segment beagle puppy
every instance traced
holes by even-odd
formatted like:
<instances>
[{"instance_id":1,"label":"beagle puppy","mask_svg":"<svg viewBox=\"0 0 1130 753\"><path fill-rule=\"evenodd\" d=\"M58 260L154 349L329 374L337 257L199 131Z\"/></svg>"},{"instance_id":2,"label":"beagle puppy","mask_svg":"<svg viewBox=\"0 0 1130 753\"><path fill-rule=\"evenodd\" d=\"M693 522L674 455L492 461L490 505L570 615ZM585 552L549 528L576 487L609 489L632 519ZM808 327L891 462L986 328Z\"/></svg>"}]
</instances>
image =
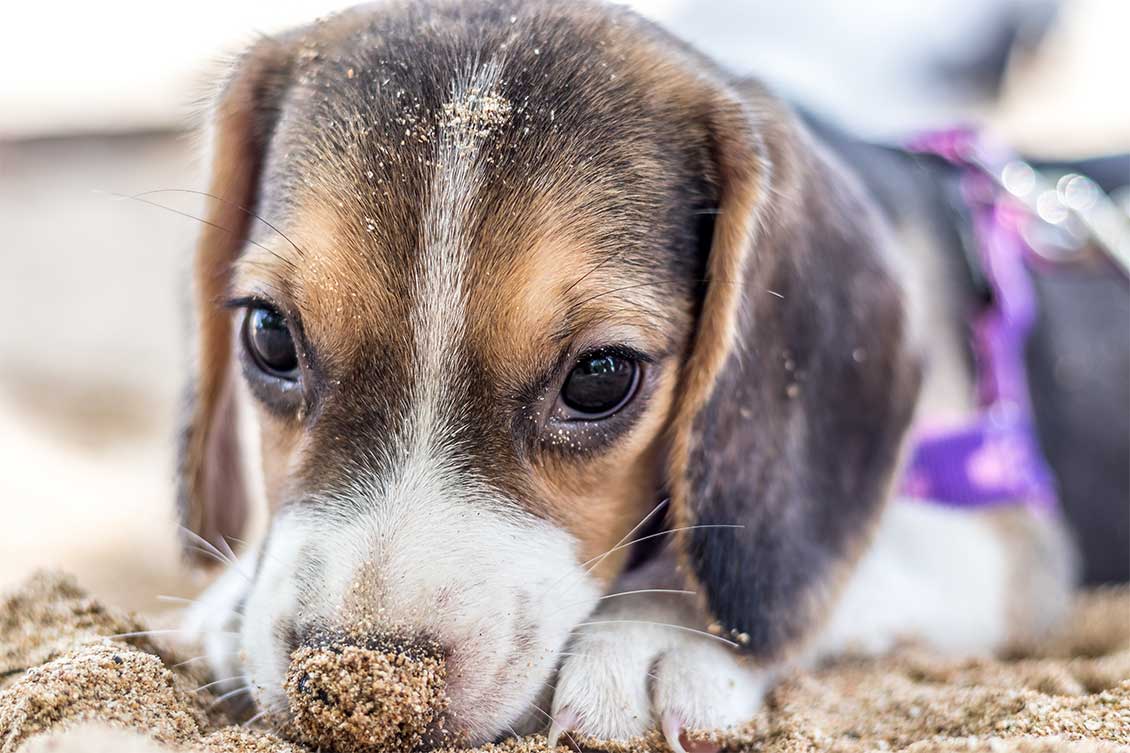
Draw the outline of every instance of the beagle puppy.
<instances>
[{"instance_id":1,"label":"beagle puppy","mask_svg":"<svg viewBox=\"0 0 1130 753\"><path fill-rule=\"evenodd\" d=\"M756 83L735 79L673 37L621 7L545 0L394 0L367 5L254 45L234 66L211 112L211 196L194 266L195 356L179 467L181 510L192 539L222 549L244 533L260 493L268 510L267 533L189 615L219 678L241 677L263 711L287 713L282 686L291 652L320 634L352 632L362 614L373 641L426 641L439 647L448 667L446 731L468 745L537 729L623 739L659 727L677 750L682 729L730 727L747 721L780 671L845 651L880 652L907 638L951 652L981 653L1031 635L1054 621L1070 583L1069 557L1056 522L1019 506L1007 512L971 513L899 500L893 491L909 423L922 412L959 414L969 406L969 374L933 323L949 317L931 236L910 218L886 213L859 178L782 103Z\"/></svg>"}]
</instances>

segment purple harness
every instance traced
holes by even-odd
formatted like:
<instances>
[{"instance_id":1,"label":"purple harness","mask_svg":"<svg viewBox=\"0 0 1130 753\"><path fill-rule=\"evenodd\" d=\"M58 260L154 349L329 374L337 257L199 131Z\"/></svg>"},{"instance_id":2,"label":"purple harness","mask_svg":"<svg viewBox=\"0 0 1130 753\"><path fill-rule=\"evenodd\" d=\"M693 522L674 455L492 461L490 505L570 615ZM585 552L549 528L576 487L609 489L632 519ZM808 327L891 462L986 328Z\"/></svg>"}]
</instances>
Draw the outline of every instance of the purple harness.
<instances>
[{"instance_id":1,"label":"purple harness","mask_svg":"<svg viewBox=\"0 0 1130 753\"><path fill-rule=\"evenodd\" d=\"M1025 346L1036 315L1035 296L1026 261L1032 250L1021 236L1021 223L1028 219L1028 211L999 187L985 166L991 164L975 134L966 130L949 130L923 135L909 144L912 151L936 155L961 168L961 194L969 208L980 265L991 290L991 301L970 323L975 366L978 414L964 425L940 428L913 427L913 447L900 489L902 495L947 506L969 509L1020 503L1045 512L1056 507L1056 483L1037 441L1024 360Z\"/></svg>"}]
</instances>

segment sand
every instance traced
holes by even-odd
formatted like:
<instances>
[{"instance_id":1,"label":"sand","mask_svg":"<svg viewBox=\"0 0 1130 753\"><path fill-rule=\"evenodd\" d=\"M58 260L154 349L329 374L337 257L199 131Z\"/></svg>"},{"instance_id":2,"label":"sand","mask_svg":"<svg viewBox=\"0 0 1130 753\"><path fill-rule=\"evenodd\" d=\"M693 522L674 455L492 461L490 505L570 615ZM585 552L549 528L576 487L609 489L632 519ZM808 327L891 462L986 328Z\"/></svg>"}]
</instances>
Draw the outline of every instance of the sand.
<instances>
[{"instance_id":1,"label":"sand","mask_svg":"<svg viewBox=\"0 0 1130 753\"><path fill-rule=\"evenodd\" d=\"M105 638L142 629L141 620L96 603L64 575L40 574L0 601L0 753L312 753L318 745L344 753L363 751L408 751L423 741L424 731L443 709L443 665L426 652L349 648L330 645L298 654L286 686L297 717L281 731L291 742L262 729L243 728L217 705L209 691L193 692L207 680L154 637ZM906 753L1025 753L1130 751L1130 589L1094 591L1080 596L1072 620L1057 637L1000 659L949 660L909 646L882 660L845 660L817 671L790 676L768 697L765 709L743 730L722 735L702 731L692 737L720 741L727 749L768 753L899 751ZM656 734L623 745L582 738L581 745L613 753L659 753L667 748ZM482 747L478 753L539 753L547 750L543 735Z\"/></svg>"}]
</instances>

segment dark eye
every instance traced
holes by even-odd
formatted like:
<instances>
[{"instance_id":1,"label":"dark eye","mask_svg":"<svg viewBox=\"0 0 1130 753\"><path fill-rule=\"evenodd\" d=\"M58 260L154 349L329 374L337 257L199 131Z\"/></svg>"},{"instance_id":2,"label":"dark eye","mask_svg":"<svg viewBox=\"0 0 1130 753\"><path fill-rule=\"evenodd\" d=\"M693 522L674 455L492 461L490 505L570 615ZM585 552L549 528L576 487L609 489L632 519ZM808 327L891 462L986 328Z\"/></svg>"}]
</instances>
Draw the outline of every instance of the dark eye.
<instances>
[{"instance_id":1,"label":"dark eye","mask_svg":"<svg viewBox=\"0 0 1130 753\"><path fill-rule=\"evenodd\" d=\"M604 418L618 411L633 397L639 382L639 366L636 359L616 354L600 352L584 356L572 370L566 379L561 391L561 399L565 406L576 414L576 418L590 420Z\"/></svg>"},{"instance_id":2,"label":"dark eye","mask_svg":"<svg viewBox=\"0 0 1130 753\"><path fill-rule=\"evenodd\" d=\"M255 363L260 369L269 374L284 379L294 380L298 365L298 360L295 345L285 318L277 311L271 308L257 306L248 310L244 325L244 336L245 344Z\"/></svg>"}]
</instances>

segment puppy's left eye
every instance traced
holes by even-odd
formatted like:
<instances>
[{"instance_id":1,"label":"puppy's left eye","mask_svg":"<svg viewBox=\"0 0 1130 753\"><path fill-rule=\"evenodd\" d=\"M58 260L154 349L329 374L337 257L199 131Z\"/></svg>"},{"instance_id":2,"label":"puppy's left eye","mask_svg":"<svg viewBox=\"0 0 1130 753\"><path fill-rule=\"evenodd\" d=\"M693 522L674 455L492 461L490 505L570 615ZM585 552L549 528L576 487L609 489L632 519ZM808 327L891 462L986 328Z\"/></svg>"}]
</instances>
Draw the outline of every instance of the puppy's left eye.
<instances>
[{"instance_id":1,"label":"puppy's left eye","mask_svg":"<svg viewBox=\"0 0 1130 753\"><path fill-rule=\"evenodd\" d=\"M272 376L289 381L295 379L298 366L298 358L295 344L285 318L276 310L261 305L248 309L244 325L244 335L245 345L259 369Z\"/></svg>"},{"instance_id":2,"label":"puppy's left eye","mask_svg":"<svg viewBox=\"0 0 1130 753\"><path fill-rule=\"evenodd\" d=\"M616 413L632 399L638 387L640 367L637 359L624 355L606 352L596 352L583 356L566 378L561 391L562 404L572 413L571 418L583 420L598 420Z\"/></svg>"}]
</instances>

